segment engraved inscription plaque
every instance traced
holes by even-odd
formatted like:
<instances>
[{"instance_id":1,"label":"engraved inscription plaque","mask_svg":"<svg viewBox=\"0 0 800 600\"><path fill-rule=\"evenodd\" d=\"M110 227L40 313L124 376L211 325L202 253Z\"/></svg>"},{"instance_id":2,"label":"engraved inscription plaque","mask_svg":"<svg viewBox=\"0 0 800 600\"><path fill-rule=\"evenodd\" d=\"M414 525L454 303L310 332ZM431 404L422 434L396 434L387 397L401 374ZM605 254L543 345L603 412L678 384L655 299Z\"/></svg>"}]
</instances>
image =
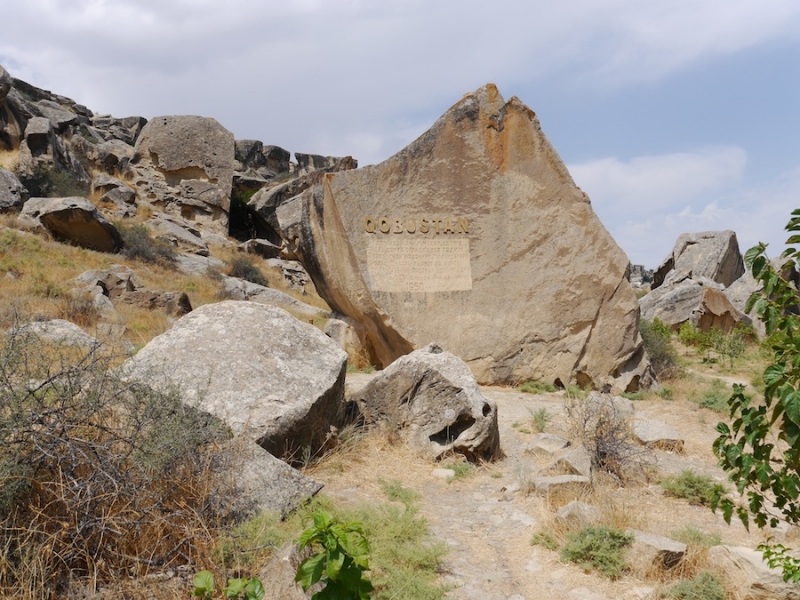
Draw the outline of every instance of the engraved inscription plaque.
<instances>
[{"instance_id":1,"label":"engraved inscription plaque","mask_svg":"<svg viewBox=\"0 0 800 600\"><path fill-rule=\"evenodd\" d=\"M372 290L390 292L443 292L472 290L472 282L468 239L439 238L433 239L404 238L384 239L370 238L367 242L367 263Z\"/></svg>"}]
</instances>

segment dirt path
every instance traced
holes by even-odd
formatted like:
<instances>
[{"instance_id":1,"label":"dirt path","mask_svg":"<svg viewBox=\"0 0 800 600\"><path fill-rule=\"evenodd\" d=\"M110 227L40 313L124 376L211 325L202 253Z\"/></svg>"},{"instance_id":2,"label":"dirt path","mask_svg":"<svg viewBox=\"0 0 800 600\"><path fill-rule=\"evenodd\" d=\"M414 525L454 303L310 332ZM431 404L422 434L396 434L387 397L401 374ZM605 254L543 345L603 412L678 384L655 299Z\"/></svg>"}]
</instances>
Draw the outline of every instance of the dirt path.
<instances>
[{"instance_id":1,"label":"dirt path","mask_svg":"<svg viewBox=\"0 0 800 600\"><path fill-rule=\"evenodd\" d=\"M439 465L397 449L365 449L356 465L350 465L344 474L320 472L314 475L326 484L326 493L345 498L383 498L377 479L396 479L421 493L421 509L434 535L448 544L445 580L454 586L449 597L462 600L527 600L550 599L585 600L632 600L652 597L659 583L627 576L614 582L561 562L557 553L529 543L534 532L552 516L558 507L550 505L541 497L513 490L526 482L540 465L523 451L533 436L530 412L544 407L552 417L546 431L566 434L563 413L564 397L557 394L531 395L504 388L484 388L484 393L498 404L499 425L504 459L477 469L474 475L448 482L433 473ZM721 537L724 543L754 546L760 539L747 534L741 526L729 526L706 508L690 506L685 501L665 498L656 484L627 488L611 488L584 498L624 525L668 536L688 524ZM660 401L636 402L637 418L664 420L679 428L687 444L684 454L656 453L659 472L679 472L687 468L723 480L710 449L718 416L685 401ZM348 380L348 386L360 386L369 378L359 375Z\"/></svg>"}]
</instances>

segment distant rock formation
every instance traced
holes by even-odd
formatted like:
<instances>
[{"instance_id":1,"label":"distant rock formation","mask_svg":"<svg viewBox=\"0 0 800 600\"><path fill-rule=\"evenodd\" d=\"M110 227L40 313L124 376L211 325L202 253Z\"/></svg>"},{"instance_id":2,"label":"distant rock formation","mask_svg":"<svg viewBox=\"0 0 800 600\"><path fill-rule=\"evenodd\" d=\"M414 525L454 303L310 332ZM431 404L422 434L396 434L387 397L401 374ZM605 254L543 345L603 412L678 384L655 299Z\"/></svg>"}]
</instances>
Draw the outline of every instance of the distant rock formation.
<instances>
[{"instance_id":1,"label":"distant rock formation","mask_svg":"<svg viewBox=\"0 0 800 600\"><path fill-rule=\"evenodd\" d=\"M596 217L586 196L579 190L541 130L534 113L517 98L505 102L493 84L486 86L460 100L415 142L382 164L328 175L298 196L281 200L275 211L276 224L288 248L295 248L320 293L335 310L363 323L375 354L384 366L405 353L435 341L467 362L480 383L510 383L531 379L632 391L650 380L651 373L638 332L639 308L628 281L628 259Z\"/></svg>"},{"instance_id":2,"label":"distant rock formation","mask_svg":"<svg viewBox=\"0 0 800 600\"><path fill-rule=\"evenodd\" d=\"M666 257L655 271L651 288L656 289L662 284L671 271L685 272L688 277L695 279L705 277L727 288L744 273L744 267L735 232L729 230L695 233L685 233L680 235L671 253Z\"/></svg>"}]
</instances>

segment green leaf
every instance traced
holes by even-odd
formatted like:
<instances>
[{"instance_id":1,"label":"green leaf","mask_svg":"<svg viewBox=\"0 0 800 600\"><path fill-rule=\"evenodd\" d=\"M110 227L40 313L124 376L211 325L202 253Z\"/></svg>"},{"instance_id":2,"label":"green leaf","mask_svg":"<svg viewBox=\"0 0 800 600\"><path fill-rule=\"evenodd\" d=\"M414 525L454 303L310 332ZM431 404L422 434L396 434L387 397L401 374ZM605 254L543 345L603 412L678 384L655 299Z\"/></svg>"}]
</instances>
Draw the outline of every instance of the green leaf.
<instances>
[{"instance_id":1,"label":"green leaf","mask_svg":"<svg viewBox=\"0 0 800 600\"><path fill-rule=\"evenodd\" d=\"M194 588L193 595L202 597L212 595L214 588L214 576L209 570L203 570L196 574L193 580L193 584Z\"/></svg>"},{"instance_id":2,"label":"green leaf","mask_svg":"<svg viewBox=\"0 0 800 600\"><path fill-rule=\"evenodd\" d=\"M247 600L263 600L265 595L265 590L261 581L258 578L254 577L249 580L245 589Z\"/></svg>"},{"instance_id":3,"label":"green leaf","mask_svg":"<svg viewBox=\"0 0 800 600\"><path fill-rule=\"evenodd\" d=\"M303 589L305 591L320 580L323 574L326 553L313 555L304 560L298 567L297 572L295 577L295 581L300 582Z\"/></svg>"}]
</instances>

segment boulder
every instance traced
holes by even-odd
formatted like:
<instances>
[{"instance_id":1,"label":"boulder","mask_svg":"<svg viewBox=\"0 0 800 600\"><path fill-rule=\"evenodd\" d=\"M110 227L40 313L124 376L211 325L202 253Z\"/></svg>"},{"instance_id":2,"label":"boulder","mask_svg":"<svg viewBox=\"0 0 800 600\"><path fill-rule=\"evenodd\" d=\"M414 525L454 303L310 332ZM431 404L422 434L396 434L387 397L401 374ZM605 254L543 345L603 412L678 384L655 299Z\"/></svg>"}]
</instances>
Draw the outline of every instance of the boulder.
<instances>
[{"instance_id":1,"label":"boulder","mask_svg":"<svg viewBox=\"0 0 800 600\"><path fill-rule=\"evenodd\" d=\"M597 414L601 412L607 412L612 418L616 418L624 420L629 420L633 418L635 412L634 403L630 400L626 398L596 391L589 393L583 401L585 405L588 414Z\"/></svg>"},{"instance_id":2,"label":"boulder","mask_svg":"<svg viewBox=\"0 0 800 600\"><path fill-rule=\"evenodd\" d=\"M324 333L338 343L340 347L348 353L351 364L360 362L365 364L356 364L357 369L369 366L370 350L364 327L359 323L344 315L337 313L332 313L325 324Z\"/></svg>"},{"instance_id":3,"label":"boulder","mask_svg":"<svg viewBox=\"0 0 800 600\"><path fill-rule=\"evenodd\" d=\"M133 380L145 380L155 385L178 387L187 402L224 420L235 434L248 436L274 456L293 456L307 446L313 453L320 448L333 426L338 426L343 399L346 355L337 345L314 326L302 323L281 309L251 302L225 301L216 304L204 305L178 320L168 331L155 338L121 367L124 376Z\"/></svg>"},{"instance_id":4,"label":"boulder","mask_svg":"<svg viewBox=\"0 0 800 600\"><path fill-rule=\"evenodd\" d=\"M0 65L0 103L4 102L7 96L13 85L13 80L10 74Z\"/></svg>"},{"instance_id":5,"label":"boulder","mask_svg":"<svg viewBox=\"0 0 800 600\"><path fill-rule=\"evenodd\" d=\"M34 227L40 226L47 230L55 239L86 248L106 252L118 252L122 247L122 238L117 230L94 206L89 200L79 197L67 198L30 198L23 206L19 219Z\"/></svg>"},{"instance_id":6,"label":"boulder","mask_svg":"<svg viewBox=\"0 0 800 600\"><path fill-rule=\"evenodd\" d=\"M554 462L547 468L547 473L555 475L559 474L576 475L580 475L591 478L592 473L591 467L592 461L588 451L584 447L578 446L567 450L558 456Z\"/></svg>"},{"instance_id":7,"label":"boulder","mask_svg":"<svg viewBox=\"0 0 800 600\"><path fill-rule=\"evenodd\" d=\"M641 298L640 303L642 318L648 320L659 319L673 329L678 329L682 323L689 322L705 332L713 328L726 332L731 331L739 321L749 323L750 319L732 304L720 285L704 277L690 278L686 271L672 271L661 286Z\"/></svg>"},{"instance_id":8,"label":"boulder","mask_svg":"<svg viewBox=\"0 0 800 600\"><path fill-rule=\"evenodd\" d=\"M709 562L721 571L739 597L749 600L800 600L800 586L794 583L784 582L779 568L771 569L763 559L761 553L746 547L735 547L720 545L709 548L708 557Z\"/></svg>"},{"instance_id":9,"label":"boulder","mask_svg":"<svg viewBox=\"0 0 800 600\"><path fill-rule=\"evenodd\" d=\"M152 119L144 127L138 137L130 165L140 200L148 201L167 213L199 224L218 233L227 234L234 163L234 136L214 119L196 116L165 116Z\"/></svg>"},{"instance_id":10,"label":"boulder","mask_svg":"<svg viewBox=\"0 0 800 600\"><path fill-rule=\"evenodd\" d=\"M382 423L401 430L412 446L430 453L435 459L448 452L458 452L470 459L491 459L499 454L499 436L496 404L482 394L469 369L460 359L436 345L432 344L398 359L350 397L350 402L355 403L362 418L367 425Z\"/></svg>"},{"instance_id":11,"label":"boulder","mask_svg":"<svg viewBox=\"0 0 800 600\"><path fill-rule=\"evenodd\" d=\"M633 431L634 436L639 443L650 448L678 452L682 452L684 447L684 441L679 431L671 425L663 421L653 420L638 420L634 422Z\"/></svg>"},{"instance_id":12,"label":"boulder","mask_svg":"<svg viewBox=\"0 0 800 600\"><path fill-rule=\"evenodd\" d=\"M214 487L211 494L211 501L215 512L221 516L240 522L266 511L279 515L283 518L321 490L323 486L309 478L246 438L239 437L232 440L213 455L210 465Z\"/></svg>"},{"instance_id":13,"label":"boulder","mask_svg":"<svg viewBox=\"0 0 800 600\"><path fill-rule=\"evenodd\" d=\"M310 555L310 547L300 553L296 544L290 542L286 544L274 554L270 561L259 571L259 578L263 585L265 592L264 598L271 600L308 600L312 593L319 591L321 584L312 587L307 594L303 592L301 585L294 580L299 565Z\"/></svg>"},{"instance_id":14,"label":"boulder","mask_svg":"<svg viewBox=\"0 0 800 600\"><path fill-rule=\"evenodd\" d=\"M357 162L350 157L334 157L299 153L295 152L295 158L297 162L298 173L303 174L318 170L322 170L329 171L334 168L343 161L352 160L352 168L357 168Z\"/></svg>"},{"instance_id":15,"label":"boulder","mask_svg":"<svg viewBox=\"0 0 800 600\"><path fill-rule=\"evenodd\" d=\"M327 174L294 200L299 218L289 219L280 232L289 249L294 244L319 293L333 309L364 324L379 362L384 366L410 351L436 340L467 362L479 382L490 384L536 380L633 391L653 379L638 331L639 307L628 280L629 260L597 218L586 195L576 185L542 131L536 115L517 98L505 102L493 84L466 95L411 145L379 165Z\"/></svg>"},{"instance_id":16,"label":"boulder","mask_svg":"<svg viewBox=\"0 0 800 600\"><path fill-rule=\"evenodd\" d=\"M13 173L0 167L0 213L20 210L25 202L29 197L28 191Z\"/></svg>"},{"instance_id":17,"label":"boulder","mask_svg":"<svg viewBox=\"0 0 800 600\"><path fill-rule=\"evenodd\" d=\"M275 258L279 258L281 254L281 247L272 243L268 240L255 238L244 242L237 247L239 251L249 254L256 255L266 259Z\"/></svg>"},{"instance_id":18,"label":"boulder","mask_svg":"<svg viewBox=\"0 0 800 600\"><path fill-rule=\"evenodd\" d=\"M119 218L130 218L136 216L136 194L135 190L120 180L105 174L100 174L93 180L92 187L93 192L100 195L100 202L105 205L110 207L115 216Z\"/></svg>"},{"instance_id":19,"label":"boulder","mask_svg":"<svg viewBox=\"0 0 800 600\"><path fill-rule=\"evenodd\" d=\"M712 232L686 233L680 235L672 251L655 271L650 289L655 289L662 285L671 270L686 272L690 278L704 277L728 287L744 273L744 267L735 231L713 231Z\"/></svg>"},{"instance_id":20,"label":"boulder","mask_svg":"<svg viewBox=\"0 0 800 600\"><path fill-rule=\"evenodd\" d=\"M540 457L548 457L556 454L570 446L569 440L557 434L545 433L540 433L535 435L527 447L525 451Z\"/></svg>"},{"instance_id":21,"label":"boulder","mask_svg":"<svg viewBox=\"0 0 800 600\"><path fill-rule=\"evenodd\" d=\"M245 300L278 307L288 311L301 320L326 319L330 315L329 311L304 303L281 291L250 282L242 279L221 275L222 291L226 297L236 300Z\"/></svg>"},{"instance_id":22,"label":"boulder","mask_svg":"<svg viewBox=\"0 0 800 600\"><path fill-rule=\"evenodd\" d=\"M567 495L574 495L578 496L584 493L591 485L591 481L589 477L578 475L558 475L554 476L542 476L533 478L533 486L536 493L540 495L548 495L552 494Z\"/></svg>"},{"instance_id":23,"label":"boulder","mask_svg":"<svg viewBox=\"0 0 800 600\"><path fill-rule=\"evenodd\" d=\"M158 237L162 238L177 247L205 257L209 256L210 253L207 242L201 237L201 232L193 223L181 218L162 213L155 215L147 221L147 225L157 233Z\"/></svg>"},{"instance_id":24,"label":"boulder","mask_svg":"<svg viewBox=\"0 0 800 600\"><path fill-rule=\"evenodd\" d=\"M599 510L595 507L586 503L577 500L573 500L558 511L558 518L570 525L576 525L580 528L588 527L598 522L601 516Z\"/></svg>"},{"instance_id":25,"label":"boulder","mask_svg":"<svg viewBox=\"0 0 800 600\"><path fill-rule=\"evenodd\" d=\"M679 565L685 556L687 549L687 545L668 538L634 529L629 529L626 531L634 536L634 542L627 550L628 562L646 572L655 568L659 570L671 569Z\"/></svg>"},{"instance_id":26,"label":"boulder","mask_svg":"<svg viewBox=\"0 0 800 600\"><path fill-rule=\"evenodd\" d=\"M182 273L189 275L204 276L213 275L218 277L226 265L223 261L212 257L193 254L189 254L178 252L175 264L177 269Z\"/></svg>"},{"instance_id":27,"label":"boulder","mask_svg":"<svg viewBox=\"0 0 800 600\"><path fill-rule=\"evenodd\" d=\"M21 326L15 329L14 333L18 335L30 335L51 342L58 344L88 348L95 348L99 343L97 339L87 333L79 326L69 321L60 319L54 319L46 321L34 321Z\"/></svg>"}]
</instances>

